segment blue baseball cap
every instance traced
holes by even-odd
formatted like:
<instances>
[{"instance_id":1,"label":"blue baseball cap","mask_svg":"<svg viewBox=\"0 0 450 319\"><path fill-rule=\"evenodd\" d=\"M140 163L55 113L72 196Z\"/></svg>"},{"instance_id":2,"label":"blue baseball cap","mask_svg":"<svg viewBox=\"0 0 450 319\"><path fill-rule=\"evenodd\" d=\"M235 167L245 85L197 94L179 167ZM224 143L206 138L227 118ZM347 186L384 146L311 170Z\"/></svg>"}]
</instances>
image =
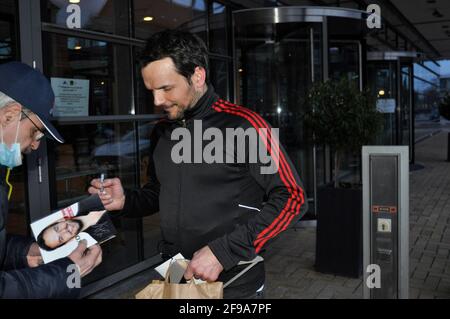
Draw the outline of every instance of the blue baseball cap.
<instances>
[{"instance_id":1,"label":"blue baseball cap","mask_svg":"<svg viewBox=\"0 0 450 319\"><path fill-rule=\"evenodd\" d=\"M61 143L65 141L50 122L51 114L54 104L55 98L51 85L45 76L37 70L23 63L17 62L11 62L0 65L0 91L34 113L42 123L50 137Z\"/></svg>"}]
</instances>

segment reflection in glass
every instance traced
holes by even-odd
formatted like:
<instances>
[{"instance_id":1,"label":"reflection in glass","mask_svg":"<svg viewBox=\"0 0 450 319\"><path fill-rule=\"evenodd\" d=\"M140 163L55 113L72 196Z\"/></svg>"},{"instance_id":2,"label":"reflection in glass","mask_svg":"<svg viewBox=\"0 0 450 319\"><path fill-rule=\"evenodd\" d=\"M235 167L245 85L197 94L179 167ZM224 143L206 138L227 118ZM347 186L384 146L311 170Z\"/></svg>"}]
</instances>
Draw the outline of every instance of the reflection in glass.
<instances>
[{"instance_id":1,"label":"reflection in glass","mask_svg":"<svg viewBox=\"0 0 450 319\"><path fill-rule=\"evenodd\" d=\"M227 31L226 27L227 23L226 7L224 5L217 2L213 2L211 15L209 21L209 35L210 51L214 53L220 53L218 54L228 55L227 40Z\"/></svg>"},{"instance_id":2,"label":"reflection in glass","mask_svg":"<svg viewBox=\"0 0 450 319\"><path fill-rule=\"evenodd\" d=\"M92 179L99 177L100 173L105 173L108 178L119 177L124 188L135 188L139 185L137 173L138 155L141 166L138 171L145 174L147 168L150 143L149 138L150 132L153 127L153 123L145 123L139 126L138 133L140 137L139 143L136 143L136 131L133 123L101 123L85 125L67 125L59 126L58 129L65 138L66 143L56 145L52 143L49 155L50 164L54 169L54 175L52 201L52 209L63 208L87 196L87 190ZM131 219L113 218L113 223L118 231L118 236L102 245L103 253L103 264L88 277L88 281L96 280L138 262L138 248L137 241L138 221ZM114 213L110 214L114 218Z\"/></svg>"},{"instance_id":3,"label":"reflection in glass","mask_svg":"<svg viewBox=\"0 0 450 319\"><path fill-rule=\"evenodd\" d=\"M439 81L437 75L424 68L415 62L413 71L414 75L414 99L415 121L439 120L439 114L438 107L440 98L439 93Z\"/></svg>"},{"instance_id":4,"label":"reflection in glass","mask_svg":"<svg viewBox=\"0 0 450 319\"><path fill-rule=\"evenodd\" d=\"M210 60L210 81L214 87L217 94L224 99L228 99L228 88L229 76L228 72L229 66L228 62L225 60L213 59L212 57Z\"/></svg>"},{"instance_id":5,"label":"reflection in glass","mask_svg":"<svg viewBox=\"0 0 450 319\"><path fill-rule=\"evenodd\" d=\"M300 23L284 23L280 24L251 25L237 28L236 38L238 82L238 102L256 111L264 117L272 126L280 129L280 139L301 177L309 197L313 195L314 183L313 150L311 142L311 133L305 129L302 118L303 108L307 107L305 99L312 82L311 47L311 29L315 39L320 39L320 30L318 26ZM315 56L314 61L320 62L315 67L315 74L321 75L320 58ZM314 55L320 55L320 46L314 49ZM318 170L324 171L319 162ZM320 76L315 80L321 80Z\"/></svg>"},{"instance_id":6,"label":"reflection in glass","mask_svg":"<svg viewBox=\"0 0 450 319\"><path fill-rule=\"evenodd\" d=\"M71 91L67 88L61 88L61 86L53 86L57 102L55 106L56 114L62 113L66 116L79 115L81 109L85 109L82 115L114 115L129 114L133 112L131 100L132 96L130 50L128 46L116 45L106 42L47 33L43 33L44 66L46 75L52 78L65 79L69 80L69 85L71 79L86 80L87 88Z\"/></svg>"},{"instance_id":7,"label":"reflection in glass","mask_svg":"<svg viewBox=\"0 0 450 319\"><path fill-rule=\"evenodd\" d=\"M396 76L395 65L391 63L371 62L368 66L368 83L370 88L370 92L377 98L377 102L380 107L385 105L383 115L384 119L383 123L382 132L377 137L375 143L378 145L395 145L395 115L396 93ZM390 104L393 107L389 107Z\"/></svg>"},{"instance_id":8,"label":"reflection in glass","mask_svg":"<svg viewBox=\"0 0 450 319\"><path fill-rule=\"evenodd\" d=\"M358 43L332 42L331 41L329 49L329 78L337 80L344 77L359 87L359 54Z\"/></svg>"},{"instance_id":9,"label":"reflection in glass","mask_svg":"<svg viewBox=\"0 0 450 319\"><path fill-rule=\"evenodd\" d=\"M407 66L403 66L401 69L402 74L401 77L401 95L400 93L401 101L401 138L400 145L410 145L410 138L411 130L410 132L411 118L411 67ZM411 146L410 149L411 152Z\"/></svg>"},{"instance_id":10,"label":"reflection in glass","mask_svg":"<svg viewBox=\"0 0 450 319\"><path fill-rule=\"evenodd\" d=\"M19 42L18 39L18 31L15 27L18 25L17 16L15 11L16 5L15 1L11 0L5 0L7 1L2 1L2 5L0 7L0 63L4 63L18 59Z\"/></svg>"},{"instance_id":11,"label":"reflection in glass","mask_svg":"<svg viewBox=\"0 0 450 319\"><path fill-rule=\"evenodd\" d=\"M150 1L140 0L134 0L134 16L135 38L146 39L155 33L167 29L179 29L191 32L196 34L202 38L206 43L206 0L200 0L189 1L183 0L154 0ZM145 21L144 17L152 17L151 21Z\"/></svg>"},{"instance_id":12,"label":"reflection in glass","mask_svg":"<svg viewBox=\"0 0 450 319\"><path fill-rule=\"evenodd\" d=\"M67 27L76 21L77 13L79 13L80 28L95 31L125 36L129 36L128 10L129 4L129 0L96 0L80 1L76 4L72 4L67 0L41 0L41 16L43 21Z\"/></svg>"}]
</instances>

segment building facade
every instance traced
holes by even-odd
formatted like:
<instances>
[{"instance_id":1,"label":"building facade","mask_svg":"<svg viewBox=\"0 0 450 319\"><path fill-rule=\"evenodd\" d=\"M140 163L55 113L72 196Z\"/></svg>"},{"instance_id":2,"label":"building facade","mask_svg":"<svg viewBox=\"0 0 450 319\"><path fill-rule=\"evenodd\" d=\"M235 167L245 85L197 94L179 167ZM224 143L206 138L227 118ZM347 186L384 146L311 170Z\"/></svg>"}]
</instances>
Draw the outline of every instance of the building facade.
<instances>
[{"instance_id":1,"label":"building facade","mask_svg":"<svg viewBox=\"0 0 450 319\"><path fill-rule=\"evenodd\" d=\"M330 182L333 165L326 147L308 144L301 121L295 120L298 108L312 82L345 76L351 78L363 89L368 83L366 52L391 50L416 51L415 42L387 23L368 35L348 26L331 13L321 13L325 21L302 20L285 23L241 23L238 10L296 5L319 6L327 5L361 11L358 26L364 22L365 3L360 1L227 1L199 0L92 0L88 1L50 0L2 0L0 4L0 63L17 60L37 67L50 79L57 98L54 116L56 125L66 140L66 144L58 145L43 141L38 151L26 157L25 165L12 171L13 193L10 205L9 233L30 235L29 223L55 210L66 206L86 196L89 183L101 173L120 178L125 187L134 188L146 183L149 151L149 135L155 120L162 116L162 110L154 107L152 96L143 85L138 64L138 58L148 36L163 29L182 29L199 35L207 44L210 54L211 82L222 97L255 109L276 126L283 128L282 138L307 188L313 219L315 214L316 188ZM160 239L158 214L140 219L115 218L114 223L119 232L118 237L103 246L103 262L84 282L84 296L88 295L159 262L158 243ZM438 63L415 61L410 74L411 105L415 105L408 121L434 107L438 86ZM348 157L343 172L359 174L354 168L359 159ZM413 138L407 137L405 143L413 143ZM262 39L263 45L252 46Z\"/></svg>"}]
</instances>

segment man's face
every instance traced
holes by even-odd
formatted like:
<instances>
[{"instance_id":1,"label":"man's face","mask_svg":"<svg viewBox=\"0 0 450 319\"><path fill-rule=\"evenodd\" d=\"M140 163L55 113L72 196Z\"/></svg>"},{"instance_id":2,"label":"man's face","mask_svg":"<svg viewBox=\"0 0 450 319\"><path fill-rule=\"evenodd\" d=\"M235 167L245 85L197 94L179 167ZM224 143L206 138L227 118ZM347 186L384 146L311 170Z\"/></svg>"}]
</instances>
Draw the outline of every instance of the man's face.
<instances>
[{"instance_id":1,"label":"man's face","mask_svg":"<svg viewBox=\"0 0 450 319\"><path fill-rule=\"evenodd\" d=\"M171 58L166 58L152 62L141 70L145 86L149 90L153 93L155 106L161 107L168 116L169 119L174 120L183 119L185 111L195 105L201 94L200 90L197 90L193 84L189 84L186 78L178 73Z\"/></svg>"},{"instance_id":2,"label":"man's face","mask_svg":"<svg viewBox=\"0 0 450 319\"><path fill-rule=\"evenodd\" d=\"M32 150L37 150L40 145L40 138L43 138L42 133L45 129L43 125L40 121L35 114L31 114L21 120L21 127L24 126L23 131L21 128L19 135L18 140L21 146L21 150L23 154L29 154Z\"/></svg>"},{"instance_id":3,"label":"man's face","mask_svg":"<svg viewBox=\"0 0 450 319\"><path fill-rule=\"evenodd\" d=\"M16 103L6 106L5 117L9 118L8 122L3 126L4 142L9 146L16 142L17 125L20 125L16 143L20 143L22 153L27 154L34 150L37 150L40 144L40 138L42 135L40 131L44 131L45 129L43 125L35 114L31 114L21 119L22 115L21 111L22 107Z\"/></svg>"},{"instance_id":4,"label":"man's face","mask_svg":"<svg viewBox=\"0 0 450 319\"><path fill-rule=\"evenodd\" d=\"M52 225L45 230L44 229L43 237L45 244L49 247L53 249L60 246L64 244L76 236L82 229L82 222L76 219L71 220L67 220L56 223Z\"/></svg>"}]
</instances>

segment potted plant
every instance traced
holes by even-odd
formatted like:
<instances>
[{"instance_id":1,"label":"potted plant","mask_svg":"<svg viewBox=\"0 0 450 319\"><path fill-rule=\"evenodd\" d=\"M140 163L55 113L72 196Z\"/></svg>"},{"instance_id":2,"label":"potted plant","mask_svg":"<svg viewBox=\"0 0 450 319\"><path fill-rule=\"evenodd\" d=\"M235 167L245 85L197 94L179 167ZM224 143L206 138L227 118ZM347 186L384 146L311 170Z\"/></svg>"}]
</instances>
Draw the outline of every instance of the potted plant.
<instances>
[{"instance_id":1,"label":"potted plant","mask_svg":"<svg viewBox=\"0 0 450 319\"><path fill-rule=\"evenodd\" d=\"M315 266L318 271L353 277L359 277L362 272L362 191L359 171L354 177L357 181L352 183L341 183L341 166L343 158L349 154L353 154L357 160L360 169L360 162L361 147L370 143L375 137L381 125L382 115L377 111L375 99L369 91L361 91L349 80L342 78L341 80L316 83L311 89L308 95L307 104L308 110L305 114L305 124L312 130L314 143L329 146L332 153L334 163L333 184L318 188L316 248L316 262Z\"/></svg>"}]
</instances>

